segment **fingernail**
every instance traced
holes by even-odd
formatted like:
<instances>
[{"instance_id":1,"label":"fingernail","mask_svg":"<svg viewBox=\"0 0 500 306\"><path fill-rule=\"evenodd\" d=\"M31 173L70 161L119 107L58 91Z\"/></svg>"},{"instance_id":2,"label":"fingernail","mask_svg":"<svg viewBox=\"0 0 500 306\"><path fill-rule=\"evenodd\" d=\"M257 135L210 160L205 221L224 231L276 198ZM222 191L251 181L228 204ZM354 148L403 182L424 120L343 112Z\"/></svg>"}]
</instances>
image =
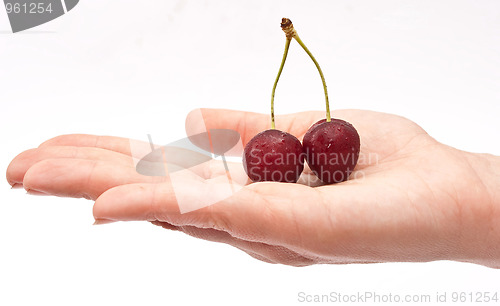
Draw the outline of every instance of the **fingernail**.
<instances>
[{"instance_id":1,"label":"fingernail","mask_svg":"<svg viewBox=\"0 0 500 306\"><path fill-rule=\"evenodd\" d=\"M44 192L39 191L30 189L31 190L27 190L27 194L37 196L49 196L49 194Z\"/></svg>"},{"instance_id":2,"label":"fingernail","mask_svg":"<svg viewBox=\"0 0 500 306\"><path fill-rule=\"evenodd\" d=\"M113 223L117 222L117 221L106 219L96 219L93 225L101 225Z\"/></svg>"},{"instance_id":3,"label":"fingernail","mask_svg":"<svg viewBox=\"0 0 500 306\"><path fill-rule=\"evenodd\" d=\"M18 183L16 183L12 185L11 188L12 189L22 189L23 187L23 185Z\"/></svg>"}]
</instances>

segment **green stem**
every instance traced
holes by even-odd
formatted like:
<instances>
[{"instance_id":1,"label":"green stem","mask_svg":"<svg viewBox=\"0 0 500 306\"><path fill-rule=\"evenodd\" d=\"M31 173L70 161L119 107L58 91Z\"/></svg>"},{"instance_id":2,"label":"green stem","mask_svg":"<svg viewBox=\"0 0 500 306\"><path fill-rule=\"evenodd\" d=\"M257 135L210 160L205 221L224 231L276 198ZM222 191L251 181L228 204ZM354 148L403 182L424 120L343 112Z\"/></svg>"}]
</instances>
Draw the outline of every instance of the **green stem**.
<instances>
[{"instance_id":1,"label":"green stem","mask_svg":"<svg viewBox=\"0 0 500 306\"><path fill-rule=\"evenodd\" d=\"M326 121L329 122L331 121L329 102L328 96L327 87L324 76L320 67L318 63L312 54L305 45L297 34L295 32L294 38L310 57L316 66L319 72L323 85L325 95L326 103Z\"/></svg>"},{"instance_id":2,"label":"green stem","mask_svg":"<svg viewBox=\"0 0 500 306\"><path fill-rule=\"evenodd\" d=\"M275 91L281 74L284 67L284 66L287 56L291 40L292 39L287 38L286 41L285 48L282 61L279 70L277 77L276 77L274 85L272 90L271 105L271 129L275 129L274 105L274 101Z\"/></svg>"}]
</instances>

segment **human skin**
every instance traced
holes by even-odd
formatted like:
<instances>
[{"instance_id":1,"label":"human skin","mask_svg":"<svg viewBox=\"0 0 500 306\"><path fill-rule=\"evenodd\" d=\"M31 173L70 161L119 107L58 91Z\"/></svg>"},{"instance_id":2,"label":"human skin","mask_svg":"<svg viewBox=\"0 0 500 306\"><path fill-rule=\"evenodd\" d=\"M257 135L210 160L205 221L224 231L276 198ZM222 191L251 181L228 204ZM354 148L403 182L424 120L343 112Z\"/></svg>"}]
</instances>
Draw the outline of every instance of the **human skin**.
<instances>
[{"instance_id":1,"label":"human skin","mask_svg":"<svg viewBox=\"0 0 500 306\"><path fill-rule=\"evenodd\" d=\"M492 155L465 152L437 142L413 121L394 115L360 110L339 110L331 114L353 124L361 137L361 155L377 157L360 159L351 180L333 185L310 186L302 184L268 182L248 183L231 196L212 205L187 213L180 212L169 177L151 177L138 174L132 162L129 139L115 137L86 135L64 135L46 141L37 148L23 152L12 161L7 170L7 180L12 186L25 188L29 193L71 197L84 197L94 201L93 213L98 225L118 221L148 221L168 229L177 230L201 239L229 244L262 261L297 266L321 264L388 262L423 262L439 260L470 262L500 269L500 158ZM201 109L206 129L232 129L239 132L244 146L257 133L269 128L269 116L260 114L227 110ZM301 139L311 124L324 117L324 112L305 112L276 117L277 127ZM204 183L219 174L207 168L194 170L190 179ZM189 114L186 120L188 136L200 123L196 110ZM300 180L306 181L314 176L307 166ZM242 170L242 165L231 165Z\"/></svg>"}]
</instances>

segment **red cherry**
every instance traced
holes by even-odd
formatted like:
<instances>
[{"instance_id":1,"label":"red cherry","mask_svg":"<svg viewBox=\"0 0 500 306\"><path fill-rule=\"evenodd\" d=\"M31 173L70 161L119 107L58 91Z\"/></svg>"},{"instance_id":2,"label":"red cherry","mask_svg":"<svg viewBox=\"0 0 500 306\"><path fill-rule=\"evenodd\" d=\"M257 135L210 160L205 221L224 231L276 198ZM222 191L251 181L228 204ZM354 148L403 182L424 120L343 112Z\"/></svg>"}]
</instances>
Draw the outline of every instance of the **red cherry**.
<instances>
[{"instance_id":1,"label":"red cherry","mask_svg":"<svg viewBox=\"0 0 500 306\"><path fill-rule=\"evenodd\" d=\"M304 157L302 145L296 137L288 133L274 129L269 129L258 134L249 141L245 147L243 157L243 163L245 171L251 180L255 182L268 181L295 183L298 179L304 168Z\"/></svg>"},{"instance_id":2,"label":"red cherry","mask_svg":"<svg viewBox=\"0 0 500 306\"><path fill-rule=\"evenodd\" d=\"M355 128L349 123L343 120L337 119L332 119L329 123L324 119L312 125L305 135L303 141L303 146L307 162L312 171L325 183L330 184L346 181L354 170L358 160L360 151L360 138Z\"/></svg>"}]
</instances>

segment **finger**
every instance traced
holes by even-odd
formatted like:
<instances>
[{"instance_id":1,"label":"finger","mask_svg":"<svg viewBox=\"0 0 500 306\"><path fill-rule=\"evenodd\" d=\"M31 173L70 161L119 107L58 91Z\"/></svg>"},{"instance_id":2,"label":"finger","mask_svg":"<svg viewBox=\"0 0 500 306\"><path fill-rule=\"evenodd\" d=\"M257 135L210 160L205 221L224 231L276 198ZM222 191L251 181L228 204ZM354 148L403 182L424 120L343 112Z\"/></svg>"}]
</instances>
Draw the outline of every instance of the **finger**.
<instances>
[{"instance_id":1,"label":"finger","mask_svg":"<svg viewBox=\"0 0 500 306\"><path fill-rule=\"evenodd\" d=\"M140 183L138 184L130 184L118 186L109 189L98 197L95 202L93 208L93 214L96 221L148 221L152 222L159 221L165 222L171 225L177 226L165 220L161 220L156 217L158 209L154 206L166 204L161 208L166 211L171 210L170 212L179 214L180 212L177 206L175 205L176 201L175 195L170 184L165 183L161 184L150 184Z\"/></svg>"},{"instance_id":2,"label":"finger","mask_svg":"<svg viewBox=\"0 0 500 306\"><path fill-rule=\"evenodd\" d=\"M58 196L75 197L82 197L90 199L95 199L106 190L119 185L140 182L156 182L166 180L162 177L149 177L140 175L132 168L109 163L102 161L78 159L49 159L36 163L26 172L23 182L24 188L29 191L36 191Z\"/></svg>"},{"instance_id":3,"label":"finger","mask_svg":"<svg viewBox=\"0 0 500 306\"><path fill-rule=\"evenodd\" d=\"M94 148L117 153L126 156L132 156L131 162L134 166L140 162L140 168L145 173L149 172L143 167L150 167L153 172L163 171L167 168L176 169L189 169L193 172L201 176L206 177L206 173L211 174L213 163L201 161L198 165L196 160L203 156L198 152L180 147L171 146L167 148L156 145L153 145L153 150L155 150L155 154L149 154L153 151L150 143L137 140L117 137L80 134L74 134L70 135L64 135L53 138L43 143L38 148L45 149L52 147L65 147ZM168 162L168 166L164 165Z\"/></svg>"},{"instance_id":4,"label":"finger","mask_svg":"<svg viewBox=\"0 0 500 306\"><path fill-rule=\"evenodd\" d=\"M197 109L190 112L187 117L185 125L188 136L205 132L211 129L228 129L236 131L240 134L244 146L252 138L260 132L269 129L271 120L269 115L256 113L222 109ZM320 112L303 112L299 113L277 116L276 119L276 128L289 133L300 139L305 133L312 123L320 119L324 114Z\"/></svg>"},{"instance_id":5,"label":"finger","mask_svg":"<svg viewBox=\"0 0 500 306\"><path fill-rule=\"evenodd\" d=\"M94 218L99 219L106 219L126 221L157 221L171 222L163 216L174 215L197 218L196 213L187 213L205 208L221 200L231 196L235 192L242 188L235 180L231 180L225 175L218 176L209 179L205 179L180 171L170 175L168 181L160 184L130 184L117 187L107 191L98 198L94 206ZM170 223L176 225L194 225L198 224L196 220L192 220L192 224L186 218L184 223Z\"/></svg>"},{"instance_id":6,"label":"finger","mask_svg":"<svg viewBox=\"0 0 500 306\"><path fill-rule=\"evenodd\" d=\"M149 167L153 172L165 171L167 168L178 169L188 169L197 174L203 176L211 171L211 164L207 162L203 162L198 165L192 166L193 162L201 155L197 152L179 147L169 147L167 151L164 147L153 145L156 154L149 154L152 152L151 143L126 138L80 134L72 134L58 136L43 143L39 146L39 149L50 149L51 147L64 148L64 147L88 149L98 149L115 153L128 157L131 165L135 167L137 162L141 161L140 168L145 173L149 172L145 168ZM109 158L113 155L108 154ZM121 158L126 162L128 160Z\"/></svg>"},{"instance_id":7,"label":"finger","mask_svg":"<svg viewBox=\"0 0 500 306\"><path fill-rule=\"evenodd\" d=\"M126 138L110 136L103 136L83 134L69 134L55 137L44 142L38 147L57 146L69 146L82 147L99 148L120 153L135 158L141 159L148 155L152 150L151 145L155 150L161 147L148 142Z\"/></svg>"},{"instance_id":8,"label":"finger","mask_svg":"<svg viewBox=\"0 0 500 306\"><path fill-rule=\"evenodd\" d=\"M103 136L83 134L69 134L67 135L61 135L48 140L41 144L40 147L51 146L65 146L88 147L100 148L113 151L122 153L130 156L130 140L127 138L108 136Z\"/></svg>"},{"instance_id":9,"label":"finger","mask_svg":"<svg viewBox=\"0 0 500 306\"><path fill-rule=\"evenodd\" d=\"M263 183L249 185L228 197L222 198L215 204L206 206L194 211L182 212L185 208L177 201L188 195L191 202L201 202L211 195L205 192L204 187L197 184L207 184L206 181L197 182L187 181L184 185L178 184L175 189L170 183L156 184L134 184L117 187L107 191L98 198L94 206L94 215L95 219L164 221L176 226L195 226L201 228L210 228L227 232L232 236L244 240L284 246L302 244L301 239L307 235L320 236L324 233L324 228L331 225L328 217L323 213L322 200L313 188L295 184ZM218 188L225 188L219 184L209 185L210 193L224 195ZM300 222L305 227L297 227Z\"/></svg>"},{"instance_id":10,"label":"finger","mask_svg":"<svg viewBox=\"0 0 500 306\"><path fill-rule=\"evenodd\" d=\"M93 160L103 161L129 167L133 167L133 163L132 158L126 155L119 153L99 148L67 146L46 146L35 149L28 150L20 154L14 158L8 167L7 172L7 180L12 185L17 183L22 184L26 172L30 167L39 162L46 159L67 158Z\"/></svg>"}]
</instances>

